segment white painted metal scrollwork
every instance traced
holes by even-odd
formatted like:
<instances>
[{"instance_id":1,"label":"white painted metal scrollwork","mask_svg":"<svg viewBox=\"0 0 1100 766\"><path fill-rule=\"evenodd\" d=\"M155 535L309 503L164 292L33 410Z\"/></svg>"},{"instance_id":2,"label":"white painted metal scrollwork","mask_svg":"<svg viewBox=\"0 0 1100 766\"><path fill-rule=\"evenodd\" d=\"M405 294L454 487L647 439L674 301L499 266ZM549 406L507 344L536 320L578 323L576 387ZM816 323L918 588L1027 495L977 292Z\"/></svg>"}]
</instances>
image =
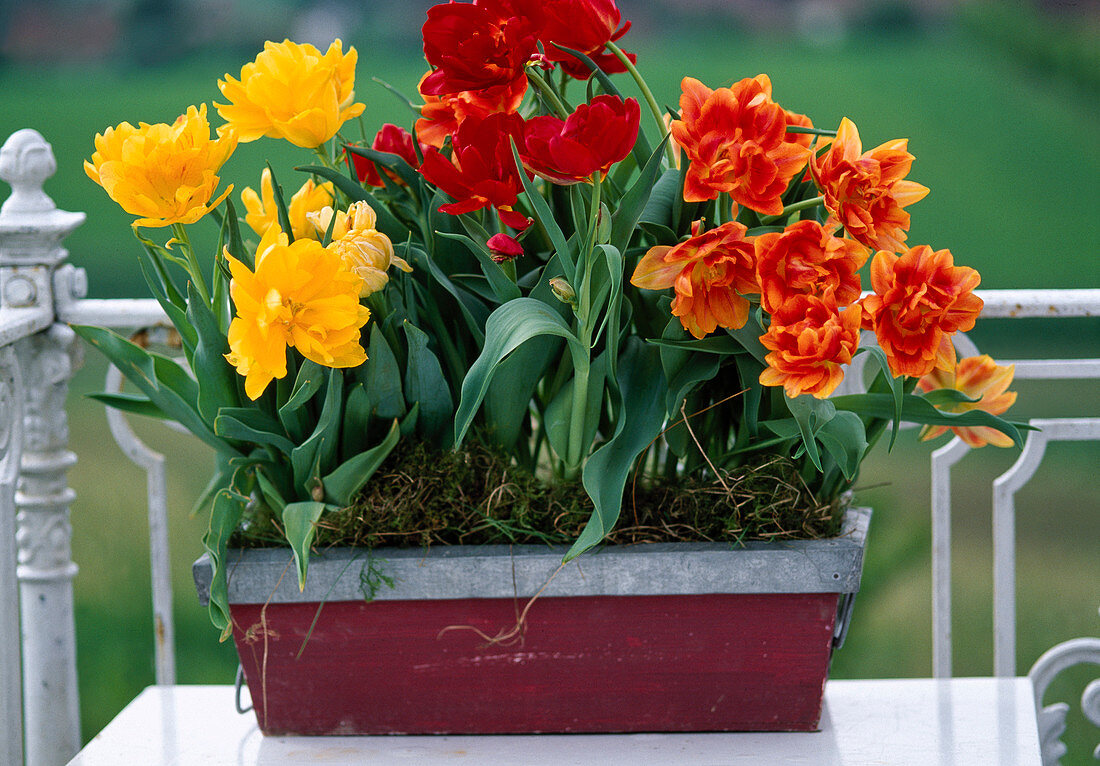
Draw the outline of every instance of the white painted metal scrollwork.
<instances>
[{"instance_id":1,"label":"white painted metal scrollwork","mask_svg":"<svg viewBox=\"0 0 1100 766\"><path fill-rule=\"evenodd\" d=\"M1089 663L1100 666L1100 637L1074 639L1062 643L1045 652L1036 662L1029 673L1033 686L1039 733L1044 766L1060 766L1062 758L1068 751L1061 738L1066 729L1066 718L1070 707L1065 701L1043 706L1043 700L1046 692L1054 678L1067 669L1082 664ZM1082 711L1086 719L1095 726L1100 727L1100 678L1087 685L1082 695L1081 702ZM1094 758L1100 760L1100 744L1093 751Z\"/></svg>"},{"instance_id":2,"label":"white painted metal scrollwork","mask_svg":"<svg viewBox=\"0 0 1100 766\"><path fill-rule=\"evenodd\" d=\"M7 679L0 686L0 763L19 764L23 759L23 725L18 584L16 577L17 555L15 540L15 488L21 454L22 430L22 386L19 368L12 347L0 347L0 678Z\"/></svg>"},{"instance_id":3,"label":"white painted metal scrollwork","mask_svg":"<svg viewBox=\"0 0 1100 766\"><path fill-rule=\"evenodd\" d=\"M43 182L57 170L51 147L37 131L23 130L12 135L0 149L0 178L12 185L12 193L0 208L0 319L11 319L4 340L12 345L24 381L21 420L22 447L14 496L16 559L16 575L19 585L24 731L24 757L30 766L65 763L76 753L80 745L72 587L76 567L71 558L69 508L73 495L65 475L77 457L69 450L65 399L70 378L82 355L75 333L66 325L54 322L54 272L67 255L60 242L84 220L84 214L59 211L43 190Z\"/></svg>"},{"instance_id":4,"label":"white painted metal scrollwork","mask_svg":"<svg viewBox=\"0 0 1100 766\"><path fill-rule=\"evenodd\" d=\"M83 349L71 328L56 323L48 330L18 342L16 348L25 382L23 451L15 500L17 511L18 578L20 586L23 643L25 710L27 726L26 748L28 764L60 764L80 749L72 581L78 570L71 557L69 510L74 494L67 484L66 472L76 463L76 455L68 449L68 428L65 401L69 381Z\"/></svg>"}]
</instances>

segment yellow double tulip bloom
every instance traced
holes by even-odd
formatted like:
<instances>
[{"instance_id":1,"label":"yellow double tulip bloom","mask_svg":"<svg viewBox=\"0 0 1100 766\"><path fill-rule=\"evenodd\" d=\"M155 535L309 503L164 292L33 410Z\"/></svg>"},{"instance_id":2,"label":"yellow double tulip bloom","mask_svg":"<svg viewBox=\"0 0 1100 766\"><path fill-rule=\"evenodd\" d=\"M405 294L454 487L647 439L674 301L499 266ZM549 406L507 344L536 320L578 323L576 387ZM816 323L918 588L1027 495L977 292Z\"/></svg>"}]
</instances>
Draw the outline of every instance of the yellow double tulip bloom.
<instances>
[{"instance_id":1,"label":"yellow double tulip bloom","mask_svg":"<svg viewBox=\"0 0 1100 766\"><path fill-rule=\"evenodd\" d=\"M281 43L267 42L256 60L243 66L239 81L228 74L217 83L228 104L215 104L219 113L229 124L221 130L235 130L242 142L250 142L264 136L283 138L298 146L314 149L334 136L344 122L361 114L366 107L363 103L354 103L354 84L357 53L353 47L344 55L341 40L335 40L324 55L313 45L285 41Z\"/></svg>"},{"instance_id":2,"label":"yellow double tulip bloom","mask_svg":"<svg viewBox=\"0 0 1100 766\"><path fill-rule=\"evenodd\" d=\"M232 185L215 200L211 201L220 180L217 173L236 147L238 139L233 130L219 131L220 137L212 141L204 103L199 107L192 106L171 125L139 123L137 128L126 121L95 136L95 153L83 165L88 176L104 188L108 195L127 212L139 217L134 226L158 227L195 222L220 203L231 190Z\"/></svg>"}]
</instances>

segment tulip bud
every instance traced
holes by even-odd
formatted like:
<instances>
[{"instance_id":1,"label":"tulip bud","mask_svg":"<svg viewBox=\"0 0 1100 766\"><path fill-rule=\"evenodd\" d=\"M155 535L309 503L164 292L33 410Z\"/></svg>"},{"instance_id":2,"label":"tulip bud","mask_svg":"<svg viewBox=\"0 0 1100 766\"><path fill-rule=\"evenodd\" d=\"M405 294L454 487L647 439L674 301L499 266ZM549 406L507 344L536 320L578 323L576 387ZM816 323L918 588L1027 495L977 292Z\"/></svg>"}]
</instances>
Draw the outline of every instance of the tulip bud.
<instances>
[{"instance_id":1,"label":"tulip bud","mask_svg":"<svg viewBox=\"0 0 1100 766\"><path fill-rule=\"evenodd\" d=\"M549 282L551 289L557 299L564 303L570 304L575 308L577 305L575 292L565 279L559 277L552 278Z\"/></svg>"},{"instance_id":2,"label":"tulip bud","mask_svg":"<svg viewBox=\"0 0 1100 766\"><path fill-rule=\"evenodd\" d=\"M486 244L490 251L491 257L493 261L499 264L509 262L520 256L524 253L523 247L517 240L510 236L502 233L490 237Z\"/></svg>"},{"instance_id":3,"label":"tulip bud","mask_svg":"<svg viewBox=\"0 0 1100 766\"><path fill-rule=\"evenodd\" d=\"M555 63L549 59L545 53L537 52L532 54L527 62L527 66L540 68L545 71L550 71L555 68Z\"/></svg>"}]
</instances>

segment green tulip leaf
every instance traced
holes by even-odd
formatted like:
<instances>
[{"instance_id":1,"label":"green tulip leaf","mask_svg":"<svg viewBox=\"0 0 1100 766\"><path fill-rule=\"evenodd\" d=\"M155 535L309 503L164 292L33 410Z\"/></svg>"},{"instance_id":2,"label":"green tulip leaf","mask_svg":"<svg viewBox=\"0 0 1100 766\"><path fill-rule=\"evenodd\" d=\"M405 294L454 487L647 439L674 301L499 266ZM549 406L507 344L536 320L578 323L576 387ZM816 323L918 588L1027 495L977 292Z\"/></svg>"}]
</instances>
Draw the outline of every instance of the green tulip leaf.
<instances>
[{"instance_id":1,"label":"green tulip leaf","mask_svg":"<svg viewBox=\"0 0 1100 766\"><path fill-rule=\"evenodd\" d=\"M399 421L395 419L383 441L371 448L363 451L346 461L330 473L322 478L322 484L326 498L329 502L342 507L350 505L356 494L366 483L382 464L398 443L401 435Z\"/></svg>"},{"instance_id":2,"label":"green tulip leaf","mask_svg":"<svg viewBox=\"0 0 1100 766\"><path fill-rule=\"evenodd\" d=\"M326 508L325 503L314 501L302 501L287 504L283 509L282 518L286 536L294 555L298 577L300 591L304 591L309 559L309 549L316 531L316 523Z\"/></svg>"},{"instance_id":3,"label":"green tulip leaf","mask_svg":"<svg viewBox=\"0 0 1100 766\"><path fill-rule=\"evenodd\" d=\"M663 399L667 385L660 366L658 350L632 338L620 358L619 369L619 395L615 397L622 412L614 435L590 456L582 471L582 482L594 505L593 512L581 534L568 551L564 560L568 561L599 544L617 521L620 512L627 479L636 460L657 438L665 421Z\"/></svg>"},{"instance_id":4,"label":"green tulip leaf","mask_svg":"<svg viewBox=\"0 0 1100 766\"><path fill-rule=\"evenodd\" d=\"M405 393L408 402L418 402L420 406L418 430L422 437L433 442L453 421L454 407L451 394L438 359L428 346L429 338L422 330L406 320L403 325L408 345L408 361L404 375Z\"/></svg>"},{"instance_id":5,"label":"green tulip leaf","mask_svg":"<svg viewBox=\"0 0 1100 766\"><path fill-rule=\"evenodd\" d=\"M455 445L461 444L477 412L500 365L510 353L532 338L543 336L556 336L565 339L573 356L575 368L586 354L586 350L556 311L541 301L531 298L521 298L502 305L491 314L486 324L486 341L481 353L471 367L463 383L458 409L455 416Z\"/></svg>"}]
</instances>

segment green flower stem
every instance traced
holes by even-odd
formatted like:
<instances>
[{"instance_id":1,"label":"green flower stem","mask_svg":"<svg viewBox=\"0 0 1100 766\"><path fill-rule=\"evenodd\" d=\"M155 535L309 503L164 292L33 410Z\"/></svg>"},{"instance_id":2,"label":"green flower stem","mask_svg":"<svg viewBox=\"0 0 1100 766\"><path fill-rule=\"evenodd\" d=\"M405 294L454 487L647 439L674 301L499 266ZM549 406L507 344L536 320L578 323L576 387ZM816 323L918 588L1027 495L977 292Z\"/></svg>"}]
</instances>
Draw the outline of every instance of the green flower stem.
<instances>
[{"instance_id":1,"label":"green flower stem","mask_svg":"<svg viewBox=\"0 0 1100 766\"><path fill-rule=\"evenodd\" d=\"M587 405L590 371L590 360L587 353L581 360L581 364L574 372L573 405L571 417L566 466L567 478L575 478L580 471L583 454L581 442L583 438Z\"/></svg>"},{"instance_id":2,"label":"green flower stem","mask_svg":"<svg viewBox=\"0 0 1100 766\"><path fill-rule=\"evenodd\" d=\"M566 467L567 474L572 478L580 468L583 457L583 447L582 442L585 430L591 358L591 341L595 323L591 315L591 280L601 201L601 181L599 171L591 177L593 185L583 275L579 288L577 316L579 321L580 341L584 348L584 354L574 372L573 404L571 414Z\"/></svg>"},{"instance_id":3,"label":"green flower stem","mask_svg":"<svg viewBox=\"0 0 1100 766\"><path fill-rule=\"evenodd\" d=\"M731 198L728 193L722 192L715 201L715 212L714 221L715 225L720 226L732 220L731 214L733 207L733 203Z\"/></svg>"},{"instance_id":4,"label":"green flower stem","mask_svg":"<svg viewBox=\"0 0 1100 766\"><path fill-rule=\"evenodd\" d=\"M652 92L639 71L622 50L614 42L606 42L606 48L613 53L631 75L638 86L653 116L658 129L658 136L663 139L668 132L664 122L663 114L657 104ZM670 167L675 167L675 157L671 142L665 144L665 150Z\"/></svg>"},{"instance_id":5,"label":"green flower stem","mask_svg":"<svg viewBox=\"0 0 1100 766\"><path fill-rule=\"evenodd\" d=\"M583 321L587 321L587 314L590 309L590 278L593 256L597 234L601 200L602 185L599 170L592 177L592 190L589 220L589 229L587 234L585 252L585 266L584 279L582 285L581 311L583 312Z\"/></svg>"},{"instance_id":6,"label":"green flower stem","mask_svg":"<svg viewBox=\"0 0 1100 766\"><path fill-rule=\"evenodd\" d=\"M179 223L174 223L172 227L176 237L184 251L187 259L187 271L198 293L208 306L213 305L210 296L203 273L184 225Z\"/></svg>"},{"instance_id":7,"label":"green flower stem","mask_svg":"<svg viewBox=\"0 0 1100 766\"><path fill-rule=\"evenodd\" d=\"M339 170L336 166L333 158L325 148L327 142L312 149L322 165L327 168L334 170Z\"/></svg>"},{"instance_id":8,"label":"green flower stem","mask_svg":"<svg viewBox=\"0 0 1100 766\"><path fill-rule=\"evenodd\" d=\"M823 204L824 200L824 196L818 196L812 198L793 203L785 207L781 213L776 215L761 217L760 221L762 225L769 225L775 223L788 217L794 213Z\"/></svg>"},{"instance_id":9,"label":"green flower stem","mask_svg":"<svg viewBox=\"0 0 1100 766\"><path fill-rule=\"evenodd\" d=\"M805 127L788 125L786 129L786 133L791 134L806 134L818 136L825 136L834 137L837 135L837 131L833 130Z\"/></svg>"},{"instance_id":10,"label":"green flower stem","mask_svg":"<svg viewBox=\"0 0 1100 766\"><path fill-rule=\"evenodd\" d=\"M392 94L407 107L419 116L422 112L422 107L413 102L393 85L386 81L374 76L371 80L381 86Z\"/></svg>"},{"instance_id":11,"label":"green flower stem","mask_svg":"<svg viewBox=\"0 0 1100 766\"><path fill-rule=\"evenodd\" d=\"M556 91L552 87L535 68L529 66L527 69L528 80L536 86L536 87L549 103L556 115L564 120L570 115L572 110L568 108Z\"/></svg>"}]
</instances>

